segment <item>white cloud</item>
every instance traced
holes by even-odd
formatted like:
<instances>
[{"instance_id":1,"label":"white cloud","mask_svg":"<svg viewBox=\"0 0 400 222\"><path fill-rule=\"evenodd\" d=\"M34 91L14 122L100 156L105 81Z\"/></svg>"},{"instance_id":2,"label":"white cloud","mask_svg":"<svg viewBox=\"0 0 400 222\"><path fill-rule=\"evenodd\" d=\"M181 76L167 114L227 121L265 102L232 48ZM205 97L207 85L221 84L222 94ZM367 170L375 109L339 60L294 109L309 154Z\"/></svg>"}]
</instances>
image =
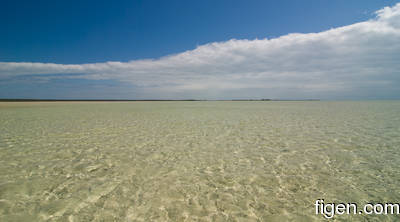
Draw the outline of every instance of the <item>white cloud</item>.
<instances>
[{"instance_id":1,"label":"white cloud","mask_svg":"<svg viewBox=\"0 0 400 222\"><path fill-rule=\"evenodd\" d=\"M44 74L54 74L45 78L69 78L110 79L129 83L135 86L136 91L153 98L183 98L189 95L193 98L230 98L234 97L271 98L299 98L303 97L328 98L363 97L373 91L378 95L392 97L396 94L400 95L400 10L400 3L392 7L386 7L376 12L376 18L363 22L318 33L301 34L297 33L290 34L273 39L239 40L234 39L224 42L212 43L200 46L193 50L152 60L139 60L128 62L113 62L71 65L43 63L22 63L0 62L0 82L22 75L40 76ZM68 77L64 74L75 74Z\"/></svg>"}]
</instances>

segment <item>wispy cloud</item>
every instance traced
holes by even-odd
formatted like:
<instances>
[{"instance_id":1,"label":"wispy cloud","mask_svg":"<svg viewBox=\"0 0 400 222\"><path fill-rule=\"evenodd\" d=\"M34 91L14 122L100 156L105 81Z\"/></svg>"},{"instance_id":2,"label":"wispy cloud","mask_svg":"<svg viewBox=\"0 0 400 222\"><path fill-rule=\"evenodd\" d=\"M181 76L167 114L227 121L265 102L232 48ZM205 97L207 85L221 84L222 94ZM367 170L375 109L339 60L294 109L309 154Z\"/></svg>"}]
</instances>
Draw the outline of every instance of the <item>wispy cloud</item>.
<instances>
[{"instance_id":1,"label":"wispy cloud","mask_svg":"<svg viewBox=\"0 0 400 222\"><path fill-rule=\"evenodd\" d=\"M212 43L200 46L193 50L156 59L125 62L113 62L71 65L46 63L24 63L0 62L0 81L8 81L19 76L26 75L48 79L59 78L80 78L98 80L107 79L129 83L139 94L154 98L182 98L186 97L199 98L259 97L282 98L299 98L303 97L326 98L362 97L373 92L380 97L400 95L400 3L392 7L386 7L376 12L376 18L367 21L316 33L303 34L297 33L290 34L273 39L239 40Z\"/></svg>"}]
</instances>

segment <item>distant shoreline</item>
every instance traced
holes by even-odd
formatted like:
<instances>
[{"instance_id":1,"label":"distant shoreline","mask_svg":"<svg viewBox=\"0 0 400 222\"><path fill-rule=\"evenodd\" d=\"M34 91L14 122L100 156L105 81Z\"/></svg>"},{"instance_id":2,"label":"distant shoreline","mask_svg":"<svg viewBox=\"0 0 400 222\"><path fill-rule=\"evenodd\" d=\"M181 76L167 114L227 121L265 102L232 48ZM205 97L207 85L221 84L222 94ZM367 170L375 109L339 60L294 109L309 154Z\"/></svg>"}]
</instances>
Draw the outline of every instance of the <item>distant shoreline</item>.
<instances>
[{"instance_id":1,"label":"distant shoreline","mask_svg":"<svg viewBox=\"0 0 400 222\"><path fill-rule=\"evenodd\" d=\"M155 101L321 101L318 99L298 99L300 100L292 99L235 99L227 100L229 99L213 100L204 100L190 99L174 100L152 99L135 100L123 99L0 99L0 102L127 102L142 101L146 101L150 102Z\"/></svg>"}]
</instances>

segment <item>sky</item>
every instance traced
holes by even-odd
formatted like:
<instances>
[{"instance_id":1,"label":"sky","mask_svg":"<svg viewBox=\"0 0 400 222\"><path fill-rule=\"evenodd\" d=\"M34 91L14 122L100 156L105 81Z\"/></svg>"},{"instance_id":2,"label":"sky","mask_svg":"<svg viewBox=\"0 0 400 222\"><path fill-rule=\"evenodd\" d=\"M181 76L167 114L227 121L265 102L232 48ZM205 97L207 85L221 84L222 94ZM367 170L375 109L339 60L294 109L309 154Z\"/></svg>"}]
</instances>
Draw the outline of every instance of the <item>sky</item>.
<instances>
[{"instance_id":1,"label":"sky","mask_svg":"<svg viewBox=\"0 0 400 222\"><path fill-rule=\"evenodd\" d=\"M117 1L16 1L0 0L0 98L63 99L259 99L263 98L280 99L320 99L324 100L371 99L400 99L400 18L400 1L369 0L337 1L307 0L303 1L238 1L234 0L226 1L205 0L201 1Z\"/></svg>"}]
</instances>

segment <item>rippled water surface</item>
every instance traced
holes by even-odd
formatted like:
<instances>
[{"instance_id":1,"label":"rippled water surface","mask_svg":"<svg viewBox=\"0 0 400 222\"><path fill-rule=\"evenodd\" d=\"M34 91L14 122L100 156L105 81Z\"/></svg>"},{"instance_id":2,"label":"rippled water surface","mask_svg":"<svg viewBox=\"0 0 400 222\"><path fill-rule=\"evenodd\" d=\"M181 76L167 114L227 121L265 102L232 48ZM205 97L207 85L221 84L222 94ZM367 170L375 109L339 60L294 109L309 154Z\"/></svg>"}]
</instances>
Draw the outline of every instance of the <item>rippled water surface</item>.
<instances>
[{"instance_id":1,"label":"rippled water surface","mask_svg":"<svg viewBox=\"0 0 400 222\"><path fill-rule=\"evenodd\" d=\"M323 219L321 215L315 215L314 200L323 198L327 202L352 202L363 204L370 202L400 202L400 101L349 102L211 102L62 102L40 103L0 103L0 221L214 221L317 221ZM399 217L385 215L340 215L333 218L338 221L393 221Z\"/></svg>"}]
</instances>

